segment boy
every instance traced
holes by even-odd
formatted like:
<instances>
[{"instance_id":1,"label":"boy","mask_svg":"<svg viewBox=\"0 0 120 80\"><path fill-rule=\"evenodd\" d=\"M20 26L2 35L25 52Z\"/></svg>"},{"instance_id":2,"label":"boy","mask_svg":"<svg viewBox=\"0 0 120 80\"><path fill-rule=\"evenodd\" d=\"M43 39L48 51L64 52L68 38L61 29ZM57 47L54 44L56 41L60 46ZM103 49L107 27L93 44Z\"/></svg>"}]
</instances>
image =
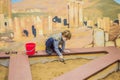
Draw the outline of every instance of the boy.
<instances>
[{"instance_id":1,"label":"boy","mask_svg":"<svg viewBox=\"0 0 120 80\"><path fill-rule=\"evenodd\" d=\"M65 62L64 61L62 53L65 52L69 52L64 50L65 48L65 43L66 41L71 39L71 32L68 30L66 30L60 33L56 34L55 34L48 38L45 45L46 45L46 51L50 56L53 52L57 53L58 57L59 55L59 59L61 62Z\"/></svg>"}]
</instances>

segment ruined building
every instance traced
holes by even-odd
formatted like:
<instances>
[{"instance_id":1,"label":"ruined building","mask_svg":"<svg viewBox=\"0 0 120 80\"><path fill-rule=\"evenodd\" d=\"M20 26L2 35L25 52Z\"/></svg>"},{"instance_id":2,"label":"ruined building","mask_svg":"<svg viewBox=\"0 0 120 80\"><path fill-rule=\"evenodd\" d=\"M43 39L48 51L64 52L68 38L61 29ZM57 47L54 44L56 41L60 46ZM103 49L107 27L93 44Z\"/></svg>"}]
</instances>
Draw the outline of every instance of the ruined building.
<instances>
[{"instance_id":1,"label":"ruined building","mask_svg":"<svg viewBox=\"0 0 120 80\"><path fill-rule=\"evenodd\" d=\"M0 14L4 14L5 17L11 18L11 0L0 0Z\"/></svg>"}]
</instances>

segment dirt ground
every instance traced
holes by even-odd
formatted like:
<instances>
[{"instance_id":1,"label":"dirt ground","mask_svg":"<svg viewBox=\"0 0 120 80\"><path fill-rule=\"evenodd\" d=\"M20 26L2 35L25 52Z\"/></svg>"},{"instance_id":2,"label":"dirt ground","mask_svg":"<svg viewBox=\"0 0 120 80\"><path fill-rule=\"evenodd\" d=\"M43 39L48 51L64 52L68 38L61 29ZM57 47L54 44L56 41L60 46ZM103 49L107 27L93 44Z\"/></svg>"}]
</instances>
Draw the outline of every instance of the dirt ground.
<instances>
[{"instance_id":1,"label":"dirt ground","mask_svg":"<svg viewBox=\"0 0 120 80\"><path fill-rule=\"evenodd\" d=\"M5 66L0 66L0 80L9 80L7 79L8 75L8 68L4 67Z\"/></svg>"},{"instance_id":2,"label":"dirt ground","mask_svg":"<svg viewBox=\"0 0 120 80\"><path fill-rule=\"evenodd\" d=\"M116 72L115 72L107 76L106 78L100 80L120 80L120 71Z\"/></svg>"},{"instance_id":3,"label":"dirt ground","mask_svg":"<svg viewBox=\"0 0 120 80\"><path fill-rule=\"evenodd\" d=\"M31 66L32 73L33 77L33 80L51 80L55 77L59 76L65 73L66 72L67 72L75 68L79 67L79 66L84 64L88 62L89 61L82 59L78 59L80 60L72 60L66 61L66 64L64 64L60 62L53 62L42 64L38 63L40 64L35 64Z\"/></svg>"}]
</instances>

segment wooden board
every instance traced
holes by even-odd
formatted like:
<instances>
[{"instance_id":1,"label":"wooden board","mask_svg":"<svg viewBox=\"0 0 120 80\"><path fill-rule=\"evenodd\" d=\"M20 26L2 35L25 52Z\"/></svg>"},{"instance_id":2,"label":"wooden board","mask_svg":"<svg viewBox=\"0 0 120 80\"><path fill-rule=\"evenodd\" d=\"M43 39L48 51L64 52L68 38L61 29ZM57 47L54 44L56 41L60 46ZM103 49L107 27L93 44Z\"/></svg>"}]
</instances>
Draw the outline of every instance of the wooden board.
<instances>
[{"instance_id":1,"label":"wooden board","mask_svg":"<svg viewBox=\"0 0 120 80\"><path fill-rule=\"evenodd\" d=\"M30 68L28 56L23 54L18 54L16 55L12 55L10 58L9 67L9 71L8 80L32 80L32 77Z\"/></svg>"}]
</instances>

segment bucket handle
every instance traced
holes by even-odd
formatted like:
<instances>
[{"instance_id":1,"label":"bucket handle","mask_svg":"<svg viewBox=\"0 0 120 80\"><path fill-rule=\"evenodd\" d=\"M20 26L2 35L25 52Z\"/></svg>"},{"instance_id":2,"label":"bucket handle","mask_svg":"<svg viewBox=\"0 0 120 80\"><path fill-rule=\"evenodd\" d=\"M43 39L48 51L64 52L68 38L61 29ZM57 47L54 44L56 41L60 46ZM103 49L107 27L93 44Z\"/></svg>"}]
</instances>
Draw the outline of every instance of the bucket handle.
<instances>
[{"instance_id":1,"label":"bucket handle","mask_svg":"<svg viewBox=\"0 0 120 80\"><path fill-rule=\"evenodd\" d=\"M26 50L26 52L32 52L35 48L34 46L34 48L30 50Z\"/></svg>"}]
</instances>

